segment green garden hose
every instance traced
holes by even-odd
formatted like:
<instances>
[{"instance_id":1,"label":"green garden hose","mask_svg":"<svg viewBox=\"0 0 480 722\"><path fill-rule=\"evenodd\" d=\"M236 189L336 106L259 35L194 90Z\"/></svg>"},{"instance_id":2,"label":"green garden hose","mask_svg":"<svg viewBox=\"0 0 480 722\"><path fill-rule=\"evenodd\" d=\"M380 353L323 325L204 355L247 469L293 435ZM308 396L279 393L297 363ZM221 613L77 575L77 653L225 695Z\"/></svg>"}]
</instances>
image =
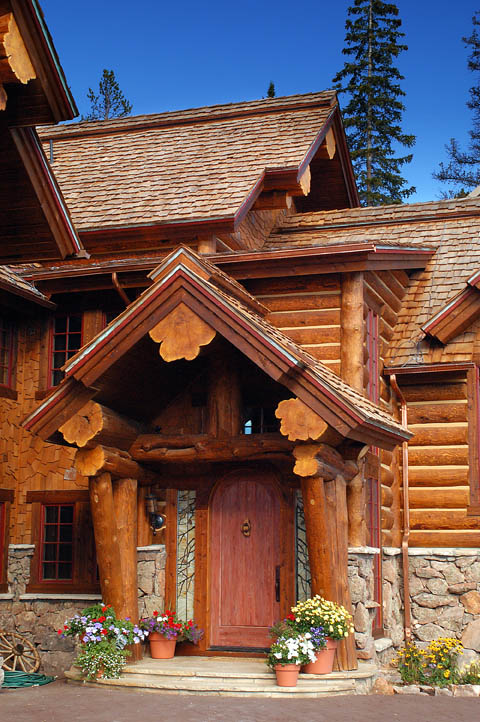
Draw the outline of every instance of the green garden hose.
<instances>
[{"instance_id":1,"label":"green garden hose","mask_svg":"<svg viewBox=\"0 0 480 722\"><path fill-rule=\"evenodd\" d=\"M36 686L48 684L54 680L54 676L49 676L37 673L26 673L18 671L4 671L4 680L2 688L20 688Z\"/></svg>"}]
</instances>

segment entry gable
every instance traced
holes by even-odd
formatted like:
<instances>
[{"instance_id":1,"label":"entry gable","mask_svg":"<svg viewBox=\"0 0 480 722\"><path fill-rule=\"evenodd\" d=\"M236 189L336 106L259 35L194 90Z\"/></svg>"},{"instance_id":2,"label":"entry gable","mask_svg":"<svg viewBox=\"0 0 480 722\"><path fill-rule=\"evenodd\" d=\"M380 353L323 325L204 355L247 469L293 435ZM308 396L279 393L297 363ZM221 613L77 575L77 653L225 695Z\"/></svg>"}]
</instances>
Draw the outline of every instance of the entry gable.
<instances>
[{"instance_id":1,"label":"entry gable","mask_svg":"<svg viewBox=\"0 0 480 722\"><path fill-rule=\"evenodd\" d=\"M26 427L46 438L59 428L58 417L69 396L62 396L61 390L69 383L78 390L77 384L90 391L90 399L97 394L112 367L153 331L154 340L165 344L165 328L171 336L170 324L183 313L182 324L193 318L198 348L218 333L278 383L284 386L342 436L389 449L410 436L393 418L353 389L268 322L253 308L257 302L233 280L189 249L181 248L172 253L152 274L153 285L148 289L98 335L81 349L64 367L65 379L60 386L25 422ZM158 328L163 332L157 337Z\"/></svg>"},{"instance_id":2,"label":"entry gable","mask_svg":"<svg viewBox=\"0 0 480 722\"><path fill-rule=\"evenodd\" d=\"M421 327L423 332L430 337L434 337L443 344L447 344L451 340L467 329L480 315L480 271L477 271L467 279L465 289L448 300L446 304Z\"/></svg>"}]
</instances>

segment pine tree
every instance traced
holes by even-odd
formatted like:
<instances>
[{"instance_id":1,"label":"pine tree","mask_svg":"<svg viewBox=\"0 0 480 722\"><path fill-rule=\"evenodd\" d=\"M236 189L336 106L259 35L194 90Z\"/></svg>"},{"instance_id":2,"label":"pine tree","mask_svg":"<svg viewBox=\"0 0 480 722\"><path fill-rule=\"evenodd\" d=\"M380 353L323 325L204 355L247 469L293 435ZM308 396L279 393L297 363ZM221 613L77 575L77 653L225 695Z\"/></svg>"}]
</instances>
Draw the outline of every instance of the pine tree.
<instances>
[{"instance_id":1,"label":"pine tree","mask_svg":"<svg viewBox=\"0 0 480 722\"><path fill-rule=\"evenodd\" d=\"M89 114L80 119L89 121L104 120L128 116L132 110L132 105L125 97L120 89L113 70L104 69L99 85L99 91L97 95L90 87L87 97L91 104L91 110Z\"/></svg>"},{"instance_id":2,"label":"pine tree","mask_svg":"<svg viewBox=\"0 0 480 722\"><path fill-rule=\"evenodd\" d=\"M406 187L406 181L401 174L401 168L412 160L412 154L396 157L396 150L399 144L411 148L415 142L415 136L403 133L400 124L405 107L399 98L405 95L399 83L403 78L393 61L408 47L398 41L405 35L399 29L401 25L396 5L378 0L354 0L354 4L348 10L344 54L351 57L333 80L338 92L348 94L349 101L343 112L349 147L356 176L361 200L364 205L376 205L402 202L416 191L414 187Z\"/></svg>"},{"instance_id":3,"label":"pine tree","mask_svg":"<svg viewBox=\"0 0 480 722\"><path fill-rule=\"evenodd\" d=\"M476 77L477 83L469 89L470 99L467 103L467 107L473 112L473 127L469 133L470 139L467 152L461 151L456 140L452 137L449 144L445 146L450 162L446 166L440 162L439 170L433 173L433 177L442 182L449 184L454 187L444 194L448 197L465 197L467 191L480 185L480 75ZM480 73L480 35L478 29L480 25L480 11L477 11L472 19L473 29L471 36L462 38L466 48L470 47L471 51L468 60L468 69L475 73Z\"/></svg>"},{"instance_id":4,"label":"pine tree","mask_svg":"<svg viewBox=\"0 0 480 722\"><path fill-rule=\"evenodd\" d=\"M274 98L276 95L275 86L273 81L270 81L270 83L267 92L267 97L270 98Z\"/></svg>"}]
</instances>

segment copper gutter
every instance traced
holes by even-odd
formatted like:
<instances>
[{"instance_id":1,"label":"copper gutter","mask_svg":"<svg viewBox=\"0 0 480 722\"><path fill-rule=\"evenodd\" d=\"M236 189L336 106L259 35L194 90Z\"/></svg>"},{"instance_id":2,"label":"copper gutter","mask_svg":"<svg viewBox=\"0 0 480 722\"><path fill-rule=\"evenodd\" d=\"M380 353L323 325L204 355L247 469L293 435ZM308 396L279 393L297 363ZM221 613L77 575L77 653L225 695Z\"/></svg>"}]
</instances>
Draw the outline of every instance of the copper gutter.
<instances>
[{"instance_id":1,"label":"copper gutter","mask_svg":"<svg viewBox=\"0 0 480 722\"><path fill-rule=\"evenodd\" d=\"M402 547L403 586L404 598L404 625L405 643L410 643L412 635L411 622L411 609L410 596L409 573L409 560L408 556L410 529L409 500L408 456L408 440L402 443L402 476L403 498L403 524ZM407 427L407 404L404 396L398 385L395 374L391 374L390 381L393 389L401 403L401 418L402 426Z\"/></svg>"},{"instance_id":2,"label":"copper gutter","mask_svg":"<svg viewBox=\"0 0 480 722\"><path fill-rule=\"evenodd\" d=\"M118 280L117 272L113 272L112 275L112 282L115 288L120 296L124 302L127 307L131 302L128 296L123 288L120 284Z\"/></svg>"}]
</instances>

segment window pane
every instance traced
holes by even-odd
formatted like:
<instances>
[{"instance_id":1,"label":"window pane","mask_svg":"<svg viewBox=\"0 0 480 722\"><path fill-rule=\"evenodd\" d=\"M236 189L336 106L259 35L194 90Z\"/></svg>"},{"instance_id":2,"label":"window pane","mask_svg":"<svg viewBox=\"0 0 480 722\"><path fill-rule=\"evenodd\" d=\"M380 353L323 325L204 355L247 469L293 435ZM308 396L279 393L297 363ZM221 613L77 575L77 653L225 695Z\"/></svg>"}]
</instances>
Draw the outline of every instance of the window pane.
<instances>
[{"instance_id":1,"label":"window pane","mask_svg":"<svg viewBox=\"0 0 480 722\"><path fill-rule=\"evenodd\" d=\"M53 374L52 381L52 385L56 386L57 385L61 382L64 377L64 373L61 371L54 371Z\"/></svg>"},{"instance_id":2,"label":"window pane","mask_svg":"<svg viewBox=\"0 0 480 722\"><path fill-rule=\"evenodd\" d=\"M66 333L67 329L67 316L60 316L55 318L54 330L55 334L62 333Z\"/></svg>"},{"instance_id":3,"label":"window pane","mask_svg":"<svg viewBox=\"0 0 480 722\"><path fill-rule=\"evenodd\" d=\"M66 526L62 525L60 528L59 540L62 542L71 542L72 540L72 526Z\"/></svg>"},{"instance_id":4,"label":"window pane","mask_svg":"<svg viewBox=\"0 0 480 722\"><path fill-rule=\"evenodd\" d=\"M45 563L41 566L43 566L43 579L48 580L57 578L56 577L56 564L54 563Z\"/></svg>"},{"instance_id":5,"label":"window pane","mask_svg":"<svg viewBox=\"0 0 480 722\"><path fill-rule=\"evenodd\" d=\"M68 580L72 578L72 567L71 563L63 562L58 564L58 579Z\"/></svg>"},{"instance_id":6,"label":"window pane","mask_svg":"<svg viewBox=\"0 0 480 722\"><path fill-rule=\"evenodd\" d=\"M65 335L55 335L54 340L54 350L57 351L64 351L66 348L66 344L67 336Z\"/></svg>"},{"instance_id":7,"label":"window pane","mask_svg":"<svg viewBox=\"0 0 480 722\"><path fill-rule=\"evenodd\" d=\"M68 338L68 348L70 351L74 350L74 351L78 350L81 346L81 335L77 333L73 333L75 334L70 334Z\"/></svg>"},{"instance_id":8,"label":"window pane","mask_svg":"<svg viewBox=\"0 0 480 722\"><path fill-rule=\"evenodd\" d=\"M60 369L64 364L66 360L66 356L65 352L55 352L53 358L53 368L56 369Z\"/></svg>"},{"instance_id":9,"label":"window pane","mask_svg":"<svg viewBox=\"0 0 480 722\"><path fill-rule=\"evenodd\" d=\"M56 561L57 555L57 544L44 543L43 561Z\"/></svg>"},{"instance_id":10,"label":"window pane","mask_svg":"<svg viewBox=\"0 0 480 722\"><path fill-rule=\"evenodd\" d=\"M72 561L72 546L69 544L61 544L59 547L59 560L63 562L64 561Z\"/></svg>"},{"instance_id":11,"label":"window pane","mask_svg":"<svg viewBox=\"0 0 480 722\"><path fill-rule=\"evenodd\" d=\"M44 530L44 538L45 542L56 542L57 540L57 531L58 527L55 525L45 525Z\"/></svg>"},{"instance_id":12,"label":"window pane","mask_svg":"<svg viewBox=\"0 0 480 722\"><path fill-rule=\"evenodd\" d=\"M69 333L71 334L76 333L80 334L81 332L82 321L81 316L70 316L69 319Z\"/></svg>"},{"instance_id":13,"label":"window pane","mask_svg":"<svg viewBox=\"0 0 480 722\"><path fill-rule=\"evenodd\" d=\"M73 505L69 505L67 506L61 506L60 513L60 522L63 524L67 523L71 524L73 521Z\"/></svg>"},{"instance_id":14,"label":"window pane","mask_svg":"<svg viewBox=\"0 0 480 722\"><path fill-rule=\"evenodd\" d=\"M57 523L58 521L58 507L56 506L45 506L45 523Z\"/></svg>"}]
</instances>

